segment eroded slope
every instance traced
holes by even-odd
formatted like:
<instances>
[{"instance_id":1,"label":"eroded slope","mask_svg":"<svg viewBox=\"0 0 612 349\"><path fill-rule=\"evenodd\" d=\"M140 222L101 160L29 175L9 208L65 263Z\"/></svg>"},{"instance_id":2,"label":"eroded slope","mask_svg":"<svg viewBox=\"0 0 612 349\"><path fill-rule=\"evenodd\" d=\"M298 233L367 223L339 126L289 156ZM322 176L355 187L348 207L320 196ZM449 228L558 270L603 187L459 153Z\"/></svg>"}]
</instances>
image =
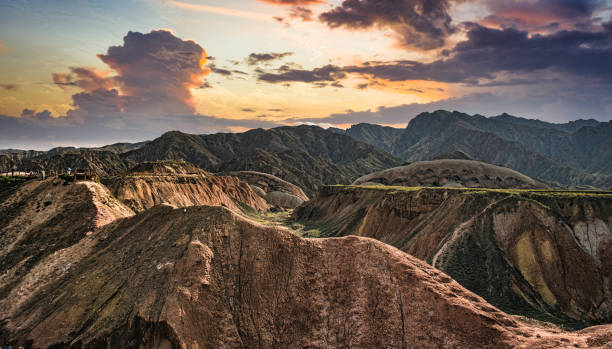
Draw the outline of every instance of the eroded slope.
<instances>
[{"instance_id":1,"label":"eroded slope","mask_svg":"<svg viewBox=\"0 0 612 349\"><path fill-rule=\"evenodd\" d=\"M8 296L12 287L21 282L41 268L44 268L49 258L59 251L74 245L94 230L119 218L131 216L134 212L113 197L105 187L97 183L86 182L64 186L61 181L50 179L45 181L31 181L25 184L0 203L0 298L7 299L13 303L28 295L28 292ZM28 281L29 287L37 287L38 282L35 278Z\"/></svg>"},{"instance_id":2,"label":"eroded slope","mask_svg":"<svg viewBox=\"0 0 612 349\"><path fill-rule=\"evenodd\" d=\"M478 161L461 159L441 159L429 161L420 161L407 165L384 170L363 176L357 179L353 184L358 185L373 183L394 186L403 186L416 187L421 186L482 188L547 189L546 185L523 174L511 169Z\"/></svg>"},{"instance_id":3,"label":"eroded slope","mask_svg":"<svg viewBox=\"0 0 612 349\"><path fill-rule=\"evenodd\" d=\"M596 347L610 342L610 327L600 327L572 333L546 329L518 322L460 286L446 275L392 247L370 239L356 237L310 240L302 239L287 231L257 225L221 207L193 207L178 210L168 206L157 206L132 218L119 220L100 229L79 243L90 247L85 256L60 272L37 275L44 283L28 301L15 305L10 297L0 300L0 337L4 342L33 348L92 347L150 348L316 347L409 347L500 348L519 347L540 348L557 346ZM64 254L58 252L47 263L55 266ZM20 292L22 285L15 285L11 292Z\"/></svg>"},{"instance_id":4,"label":"eroded slope","mask_svg":"<svg viewBox=\"0 0 612 349\"><path fill-rule=\"evenodd\" d=\"M221 175L235 176L249 184L254 190L257 193L266 200L269 204L273 206L292 209L302 204L303 202L308 200L308 198L302 189L298 186L281 179L273 175L265 173L253 171L233 171L221 173Z\"/></svg>"},{"instance_id":5,"label":"eroded slope","mask_svg":"<svg viewBox=\"0 0 612 349\"><path fill-rule=\"evenodd\" d=\"M138 165L125 175L104 178L102 182L109 188L113 195L135 211L139 212L162 203L166 203L180 207L204 205L218 206L223 205L233 210L238 211L247 207L257 211L267 210L270 206L263 198L256 194L248 184L233 176L216 176L206 172L187 162L167 161L145 163Z\"/></svg>"},{"instance_id":6,"label":"eroded slope","mask_svg":"<svg viewBox=\"0 0 612 349\"><path fill-rule=\"evenodd\" d=\"M463 285L506 311L555 321L575 326L612 321L612 194L541 191L444 189L372 187L328 187L318 192L317 197L295 210L295 217L300 221L318 226L324 236L340 236L352 234L376 238L426 261L446 272Z\"/></svg>"}]
</instances>

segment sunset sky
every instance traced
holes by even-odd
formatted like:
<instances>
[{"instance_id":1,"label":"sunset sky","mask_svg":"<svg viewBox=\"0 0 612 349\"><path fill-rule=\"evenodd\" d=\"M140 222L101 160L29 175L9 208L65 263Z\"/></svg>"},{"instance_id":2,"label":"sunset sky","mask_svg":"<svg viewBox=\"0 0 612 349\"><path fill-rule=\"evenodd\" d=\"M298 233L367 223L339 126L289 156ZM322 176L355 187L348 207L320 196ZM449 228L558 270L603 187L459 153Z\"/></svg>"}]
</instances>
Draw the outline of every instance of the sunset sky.
<instances>
[{"instance_id":1,"label":"sunset sky","mask_svg":"<svg viewBox=\"0 0 612 349\"><path fill-rule=\"evenodd\" d=\"M0 148L43 149L64 145L93 146L116 142L152 139L171 129L194 133L235 132L252 128L307 123L344 127L361 121L403 127L419 112L447 109L490 116L505 113L559 123L586 117L605 121L612 120L612 0L348 0L344 1L326 0L130 0L112 1L60 0L52 1L0 0Z\"/></svg>"}]
</instances>

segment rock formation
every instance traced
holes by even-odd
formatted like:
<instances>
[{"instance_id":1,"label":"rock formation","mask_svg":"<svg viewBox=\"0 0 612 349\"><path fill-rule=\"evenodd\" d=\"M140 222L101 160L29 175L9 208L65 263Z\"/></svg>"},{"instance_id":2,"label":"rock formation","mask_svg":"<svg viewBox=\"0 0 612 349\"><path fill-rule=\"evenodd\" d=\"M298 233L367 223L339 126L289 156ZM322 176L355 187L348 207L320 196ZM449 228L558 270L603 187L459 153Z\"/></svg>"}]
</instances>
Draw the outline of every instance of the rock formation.
<instances>
[{"instance_id":1,"label":"rock formation","mask_svg":"<svg viewBox=\"0 0 612 349\"><path fill-rule=\"evenodd\" d=\"M234 210L239 211L246 206L257 211L262 211L267 209L271 206L250 188L248 184L235 177L229 176L216 176L200 169L196 166L184 161L163 161L159 162L149 162L137 165L124 175L105 178L101 181L109 188L113 195L136 212L140 212L159 204L166 203L180 207L207 205L217 206L223 205Z\"/></svg>"},{"instance_id":2,"label":"rock formation","mask_svg":"<svg viewBox=\"0 0 612 349\"><path fill-rule=\"evenodd\" d=\"M106 225L41 261L8 283L2 282L5 297L0 298L0 341L30 348L137 348L332 347L507 348L596 347L611 343L612 326L603 326L572 333L521 322L503 313L434 268L388 245L369 239L356 237L309 240L277 228L260 226L222 207L191 207L178 209L163 205Z\"/></svg>"},{"instance_id":3,"label":"rock formation","mask_svg":"<svg viewBox=\"0 0 612 349\"><path fill-rule=\"evenodd\" d=\"M612 321L612 213L612 195L605 192L578 192L454 189L434 188L426 189L338 186L322 189L312 200L297 208L294 214L296 219L319 228L324 236L360 235L378 239L426 261L450 275L465 287L479 294L493 304L510 313L521 314L575 326Z\"/></svg>"},{"instance_id":4,"label":"rock formation","mask_svg":"<svg viewBox=\"0 0 612 349\"><path fill-rule=\"evenodd\" d=\"M544 189L549 188L544 184L531 178L511 169L493 165L478 161L458 159L441 159L430 161L420 161L404 166L389 169L362 176L353 183L355 185L366 184L379 184L397 186L419 187L423 186L444 187L491 188L534 189Z\"/></svg>"},{"instance_id":5,"label":"rock formation","mask_svg":"<svg viewBox=\"0 0 612 349\"><path fill-rule=\"evenodd\" d=\"M262 197L271 205L283 208L294 208L302 204L303 202L308 200L308 198L301 188L295 185L270 174L253 171L233 171L221 173L221 175L231 176L235 176L247 183Z\"/></svg>"}]
</instances>

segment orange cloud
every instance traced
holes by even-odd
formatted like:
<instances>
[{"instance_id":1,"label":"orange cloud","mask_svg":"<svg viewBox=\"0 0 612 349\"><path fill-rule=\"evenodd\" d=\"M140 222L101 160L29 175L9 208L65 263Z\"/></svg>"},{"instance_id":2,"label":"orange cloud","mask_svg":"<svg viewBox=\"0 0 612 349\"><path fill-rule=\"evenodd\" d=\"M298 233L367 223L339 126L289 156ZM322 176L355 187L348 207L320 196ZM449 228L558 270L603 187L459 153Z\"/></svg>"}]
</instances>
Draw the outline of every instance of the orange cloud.
<instances>
[{"instance_id":1,"label":"orange cloud","mask_svg":"<svg viewBox=\"0 0 612 349\"><path fill-rule=\"evenodd\" d=\"M246 18L270 22L275 21L267 14L257 13L221 7L188 3L180 1L170 1L169 3L172 5L183 9L195 11L206 12L225 15Z\"/></svg>"},{"instance_id":2,"label":"orange cloud","mask_svg":"<svg viewBox=\"0 0 612 349\"><path fill-rule=\"evenodd\" d=\"M88 118L115 118L114 122L127 115L190 115L195 113L195 104L192 89L201 87L204 78L211 70L203 65L207 62L207 53L200 45L190 40L182 40L166 30L157 30L146 34L130 31L125 37L122 45L109 47L106 54L97 55L109 68L109 72L100 72L90 68L80 67L70 68L70 73L56 73L52 75L54 83L63 88L70 86L78 87L82 90L72 96L74 110L67 111L67 116L76 122L83 122Z\"/></svg>"},{"instance_id":3,"label":"orange cloud","mask_svg":"<svg viewBox=\"0 0 612 349\"><path fill-rule=\"evenodd\" d=\"M327 1L319 0L258 0L258 1L270 4L276 5L297 6L305 6L321 4L325 4L326 2Z\"/></svg>"},{"instance_id":4,"label":"orange cloud","mask_svg":"<svg viewBox=\"0 0 612 349\"><path fill-rule=\"evenodd\" d=\"M0 52L8 52L12 50L2 42L0 42Z\"/></svg>"},{"instance_id":5,"label":"orange cloud","mask_svg":"<svg viewBox=\"0 0 612 349\"><path fill-rule=\"evenodd\" d=\"M115 83L109 72L99 72L92 68L78 67L72 67L69 74L61 73L54 73L52 76L54 83L63 89L69 86L76 86L88 92L91 92L97 89L114 89Z\"/></svg>"},{"instance_id":6,"label":"orange cloud","mask_svg":"<svg viewBox=\"0 0 612 349\"><path fill-rule=\"evenodd\" d=\"M448 84L434 81L424 80L417 80L395 81L379 78L371 78L365 81L361 80L354 87L361 89L373 89L385 91L410 94L428 101L433 101L450 98L452 95L449 90Z\"/></svg>"}]
</instances>

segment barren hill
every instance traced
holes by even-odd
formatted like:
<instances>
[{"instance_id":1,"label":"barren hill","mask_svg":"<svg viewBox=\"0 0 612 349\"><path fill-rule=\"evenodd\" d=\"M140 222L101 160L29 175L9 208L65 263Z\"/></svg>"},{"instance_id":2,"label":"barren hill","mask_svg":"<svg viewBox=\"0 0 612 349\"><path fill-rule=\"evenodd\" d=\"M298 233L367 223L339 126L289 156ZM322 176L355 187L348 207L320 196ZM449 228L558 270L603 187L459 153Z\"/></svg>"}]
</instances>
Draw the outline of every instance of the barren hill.
<instances>
[{"instance_id":1,"label":"barren hill","mask_svg":"<svg viewBox=\"0 0 612 349\"><path fill-rule=\"evenodd\" d=\"M405 186L414 187L427 186L483 188L546 189L546 185L514 170L473 160L443 159L444 160L422 161L416 162L409 165L389 169L366 175L357 179L353 184L358 185L366 183L374 183L395 186Z\"/></svg>"},{"instance_id":2,"label":"barren hill","mask_svg":"<svg viewBox=\"0 0 612 349\"><path fill-rule=\"evenodd\" d=\"M102 178L102 182L109 188L113 195L136 212L140 212L159 204L166 203L180 207L207 205L223 205L238 212L247 207L256 211L267 210L270 206L263 198L256 194L248 184L233 176L218 176L205 172L193 164L183 161L168 161L148 162L137 165L123 175Z\"/></svg>"},{"instance_id":3,"label":"barren hill","mask_svg":"<svg viewBox=\"0 0 612 349\"><path fill-rule=\"evenodd\" d=\"M222 133L210 135L192 135L179 132L169 132L139 148L121 155L126 163L160 160L186 160L210 172L233 171L257 171L271 174L302 187L307 194L326 184L349 183L361 175L386 168L399 165L400 161L392 156L368 144L355 140L348 136L325 130L319 127L302 125L294 127L280 127L267 130L256 129L241 133Z\"/></svg>"},{"instance_id":4,"label":"barren hill","mask_svg":"<svg viewBox=\"0 0 612 349\"><path fill-rule=\"evenodd\" d=\"M119 218L131 216L134 212L112 196L108 189L98 183L88 182L63 186L63 181L50 179L45 181L31 181L25 184L0 203L0 298L8 297L8 293L15 283L22 279L32 287L38 282L36 273L44 273L42 265L57 252L69 248L81 240L94 230ZM29 272L30 280L23 279ZM9 298L13 302L18 302L16 298ZM30 290L24 289L24 294L28 294Z\"/></svg>"},{"instance_id":5,"label":"barren hill","mask_svg":"<svg viewBox=\"0 0 612 349\"><path fill-rule=\"evenodd\" d=\"M162 160L160 161L151 161L138 164L127 171L127 174L136 175L142 174L143 175L175 175L198 174L206 174L206 171L203 170L189 162L181 160Z\"/></svg>"},{"instance_id":6,"label":"barren hill","mask_svg":"<svg viewBox=\"0 0 612 349\"><path fill-rule=\"evenodd\" d=\"M368 239L356 237L312 240L302 239L287 231L257 225L221 207L194 207L175 209L169 206L157 206L134 217L115 221L74 242L72 246L55 253L3 286L9 296L0 298L0 339L5 343L34 348L80 347L154 348L237 347L410 347L431 348L443 346L458 348L490 347L501 348L519 347L540 348L559 346L595 347L611 343L611 327L596 327L573 333L522 323L501 312L459 285L446 275L390 246Z\"/></svg>"},{"instance_id":7,"label":"barren hill","mask_svg":"<svg viewBox=\"0 0 612 349\"><path fill-rule=\"evenodd\" d=\"M612 193L547 191L431 188L335 186L323 189L311 200L295 210L295 216L300 222L318 227L324 236L360 235L378 239L426 261L450 275L464 286L506 311L577 326L595 323L610 323L612 319Z\"/></svg>"},{"instance_id":8,"label":"barren hill","mask_svg":"<svg viewBox=\"0 0 612 349\"><path fill-rule=\"evenodd\" d=\"M580 120L563 124L555 124L542 121L516 117L505 114L494 117L487 117L480 115L470 115L456 111L437 110L439 111L422 113L411 119L405 130L390 130L386 126L363 124L353 126L368 132L344 132L349 136L372 145L397 157L410 162L435 159L439 154L447 154L462 152L471 158L508 167L545 182L550 185L566 187L575 186L609 188L612 184L612 122L599 122L595 120Z\"/></svg>"},{"instance_id":9,"label":"barren hill","mask_svg":"<svg viewBox=\"0 0 612 349\"><path fill-rule=\"evenodd\" d=\"M286 208L294 208L302 204L303 202L308 200L308 198L301 188L295 185L270 174L253 171L232 171L221 173L219 175L233 176L237 177L249 184L252 188L270 204L274 206Z\"/></svg>"}]
</instances>

